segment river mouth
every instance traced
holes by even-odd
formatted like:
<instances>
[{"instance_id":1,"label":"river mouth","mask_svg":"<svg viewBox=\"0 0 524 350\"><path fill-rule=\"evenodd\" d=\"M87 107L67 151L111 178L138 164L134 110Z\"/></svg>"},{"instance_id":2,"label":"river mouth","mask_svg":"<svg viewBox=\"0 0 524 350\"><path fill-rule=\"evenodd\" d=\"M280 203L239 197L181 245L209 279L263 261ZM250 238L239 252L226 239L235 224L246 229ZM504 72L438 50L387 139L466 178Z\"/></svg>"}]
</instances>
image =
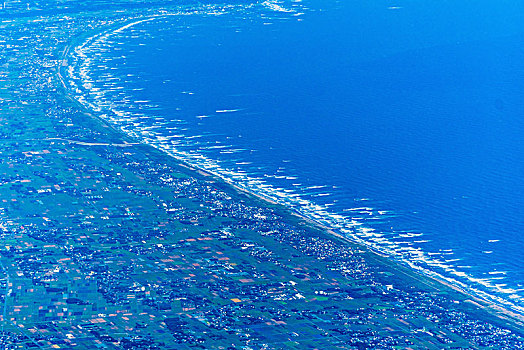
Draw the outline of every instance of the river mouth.
<instances>
[{"instance_id":1,"label":"river mouth","mask_svg":"<svg viewBox=\"0 0 524 350\"><path fill-rule=\"evenodd\" d=\"M478 295L522 313L522 261L516 260L523 243L516 235L523 224L518 218L518 200L493 186L489 198L480 194L481 185L494 185L502 176L513 186L517 186L514 167L507 167L515 159L500 158L508 144L504 142L476 152L468 151L479 134L492 139L490 115L502 116L521 107L514 101L519 86L509 85L515 91L505 95L504 102L489 101L494 105L461 104L465 97L481 102L488 92L470 87L465 96L451 86L458 80L452 74L437 75L428 71L438 65L447 67L445 71L458 73L460 67L451 61L465 62L473 49L480 50L483 45L469 46L461 52L453 45L431 50L413 48L402 52L388 51L387 60L372 52L365 57L352 57L342 67L340 60L347 52L347 47L338 48L333 42L321 47L335 50L332 64L325 64L328 55L319 54L311 42L290 41L308 22L318 23L320 17L295 3L286 4L268 3L250 8L214 8L135 21L87 40L72 52L68 85L78 101L127 134L244 189L287 206L357 241L394 257L427 274L437 275ZM490 112L478 120L470 113L474 107ZM494 152L486 161L490 164L478 165L478 157L487 152ZM430 57L437 57L435 62L416 66L416 62L426 62ZM492 198L506 198L493 209ZM281 68L281 62L293 62L292 67ZM512 43L506 43L505 52L512 52ZM465 72L459 80L463 81L473 72ZM467 133L471 124L476 129L474 134ZM487 226L486 235L477 237ZM428 77L417 80L424 71ZM504 129L511 138L514 131Z\"/></svg>"}]
</instances>

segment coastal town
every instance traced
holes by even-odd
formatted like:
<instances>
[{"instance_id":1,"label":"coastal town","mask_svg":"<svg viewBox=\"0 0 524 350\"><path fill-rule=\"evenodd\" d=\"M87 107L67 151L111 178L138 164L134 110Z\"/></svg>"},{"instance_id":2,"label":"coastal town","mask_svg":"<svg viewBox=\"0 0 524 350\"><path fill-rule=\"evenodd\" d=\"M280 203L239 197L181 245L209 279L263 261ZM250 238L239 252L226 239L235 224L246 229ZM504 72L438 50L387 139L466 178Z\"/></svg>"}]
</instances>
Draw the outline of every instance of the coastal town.
<instances>
[{"instance_id":1,"label":"coastal town","mask_svg":"<svg viewBox=\"0 0 524 350\"><path fill-rule=\"evenodd\" d=\"M93 1L5 1L0 12L0 253L1 344L6 349L81 349L85 348L142 349L524 349L523 324L519 316L449 287L332 233L278 205L236 189L218 179L119 132L91 112L84 109L64 90L59 73L68 63L63 54L72 42L100 28L179 9L170 2L141 0ZM222 11L222 4L207 5L214 11ZM187 11L204 5L196 3L187 5Z\"/></svg>"}]
</instances>

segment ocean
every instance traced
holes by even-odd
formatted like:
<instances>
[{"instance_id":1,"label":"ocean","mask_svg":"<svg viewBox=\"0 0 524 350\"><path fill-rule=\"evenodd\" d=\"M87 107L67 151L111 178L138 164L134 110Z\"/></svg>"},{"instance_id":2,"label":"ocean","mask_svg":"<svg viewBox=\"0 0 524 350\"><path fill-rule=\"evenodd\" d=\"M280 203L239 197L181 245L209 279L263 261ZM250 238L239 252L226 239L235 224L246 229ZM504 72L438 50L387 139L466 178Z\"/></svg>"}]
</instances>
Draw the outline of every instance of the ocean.
<instances>
[{"instance_id":1,"label":"ocean","mask_svg":"<svg viewBox=\"0 0 524 350\"><path fill-rule=\"evenodd\" d=\"M524 314L524 119L524 3L516 1L400 1L267 1L250 5L202 6L133 21L118 29L105 30L82 43L72 52L68 86L79 101L128 134L241 187L281 203L429 275L437 275L484 298Z\"/></svg>"}]
</instances>

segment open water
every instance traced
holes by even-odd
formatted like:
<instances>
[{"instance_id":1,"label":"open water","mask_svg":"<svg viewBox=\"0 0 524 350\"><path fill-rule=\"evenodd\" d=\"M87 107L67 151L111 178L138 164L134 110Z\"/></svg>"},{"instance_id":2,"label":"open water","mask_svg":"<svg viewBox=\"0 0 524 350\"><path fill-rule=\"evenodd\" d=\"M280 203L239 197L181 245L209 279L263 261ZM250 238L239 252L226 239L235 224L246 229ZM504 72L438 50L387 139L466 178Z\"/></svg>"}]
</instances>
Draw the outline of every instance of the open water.
<instances>
[{"instance_id":1,"label":"open water","mask_svg":"<svg viewBox=\"0 0 524 350\"><path fill-rule=\"evenodd\" d=\"M341 232L430 274L437 274L483 297L524 313L524 2L501 0L336 1L300 0L229 7L211 6L165 16L131 22L125 27L98 35L76 48L69 73L71 88L80 101L129 134L245 188L287 205L302 213L337 228Z\"/></svg>"}]
</instances>

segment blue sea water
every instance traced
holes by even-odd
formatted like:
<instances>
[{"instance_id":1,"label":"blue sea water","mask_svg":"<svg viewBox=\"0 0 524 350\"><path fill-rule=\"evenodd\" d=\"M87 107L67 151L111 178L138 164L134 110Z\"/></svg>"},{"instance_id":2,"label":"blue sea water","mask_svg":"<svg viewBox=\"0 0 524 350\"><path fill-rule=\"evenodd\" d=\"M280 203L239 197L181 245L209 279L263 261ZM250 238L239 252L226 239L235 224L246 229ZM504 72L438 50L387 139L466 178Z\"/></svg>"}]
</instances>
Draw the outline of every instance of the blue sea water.
<instances>
[{"instance_id":1,"label":"blue sea water","mask_svg":"<svg viewBox=\"0 0 524 350\"><path fill-rule=\"evenodd\" d=\"M126 132L169 153L208 170L240 186L279 201L352 237L430 274L436 273L482 296L524 313L524 97L524 2L514 1L435 1L341 1L297 0L284 2L268 1L249 6L211 6L152 19L136 20L128 26L95 37L78 47L70 70L71 86L78 99Z\"/></svg>"}]
</instances>

